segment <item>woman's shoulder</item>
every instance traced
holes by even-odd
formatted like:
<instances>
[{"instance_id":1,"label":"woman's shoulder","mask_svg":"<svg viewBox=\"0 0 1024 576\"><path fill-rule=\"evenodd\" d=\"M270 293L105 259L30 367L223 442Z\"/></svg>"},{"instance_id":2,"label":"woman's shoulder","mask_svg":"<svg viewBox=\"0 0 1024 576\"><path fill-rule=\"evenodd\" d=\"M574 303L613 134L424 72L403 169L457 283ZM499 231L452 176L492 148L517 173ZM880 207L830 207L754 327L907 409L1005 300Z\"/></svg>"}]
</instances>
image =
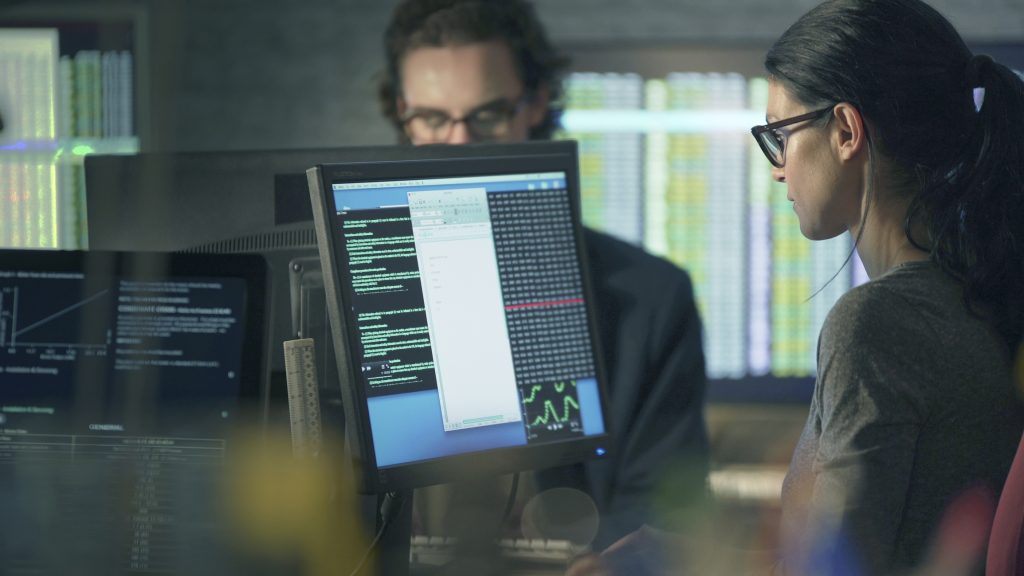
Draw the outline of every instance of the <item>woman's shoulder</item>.
<instances>
[{"instance_id":1,"label":"woman's shoulder","mask_svg":"<svg viewBox=\"0 0 1024 576\"><path fill-rule=\"evenodd\" d=\"M864 284L852 288L839 298L828 315L823 328L823 338L835 339L840 338L857 342L869 338L874 342L879 343L907 337L908 333L931 332L935 329L936 311L943 311L960 305L958 286L931 262L913 262L899 266L883 275Z\"/></svg>"},{"instance_id":2,"label":"woman's shoulder","mask_svg":"<svg viewBox=\"0 0 1024 576\"><path fill-rule=\"evenodd\" d=\"M820 335L818 361L820 393L832 401L825 400L825 405L855 407L863 401L873 405L881 398L885 406L875 406L879 414L887 410L886 406L897 407L896 414L921 416L927 412L929 393L920 383L934 380L932 372L946 351L947 342L936 324L946 322L937 312L949 306L943 279L934 275L926 264L899 268L850 290L839 299L828 315Z\"/></svg>"}]
</instances>

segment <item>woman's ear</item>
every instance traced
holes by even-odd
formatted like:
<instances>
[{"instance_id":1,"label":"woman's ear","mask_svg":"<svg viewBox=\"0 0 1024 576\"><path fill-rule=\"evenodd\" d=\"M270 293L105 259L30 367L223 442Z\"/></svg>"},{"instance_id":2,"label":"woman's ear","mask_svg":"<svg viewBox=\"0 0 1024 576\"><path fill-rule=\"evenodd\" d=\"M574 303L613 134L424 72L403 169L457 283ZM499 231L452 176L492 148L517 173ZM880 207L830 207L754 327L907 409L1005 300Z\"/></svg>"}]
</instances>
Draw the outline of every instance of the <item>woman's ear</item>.
<instances>
[{"instance_id":1,"label":"woman's ear","mask_svg":"<svg viewBox=\"0 0 1024 576\"><path fill-rule=\"evenodd\" d=\"M838 156L841 160L851 160L857 157L867 146L867 133L863 117L858 109L848 102L843 102L836 105L833 110L835 130L834 135L835 143Z\"/></svg>"}]
</instances>

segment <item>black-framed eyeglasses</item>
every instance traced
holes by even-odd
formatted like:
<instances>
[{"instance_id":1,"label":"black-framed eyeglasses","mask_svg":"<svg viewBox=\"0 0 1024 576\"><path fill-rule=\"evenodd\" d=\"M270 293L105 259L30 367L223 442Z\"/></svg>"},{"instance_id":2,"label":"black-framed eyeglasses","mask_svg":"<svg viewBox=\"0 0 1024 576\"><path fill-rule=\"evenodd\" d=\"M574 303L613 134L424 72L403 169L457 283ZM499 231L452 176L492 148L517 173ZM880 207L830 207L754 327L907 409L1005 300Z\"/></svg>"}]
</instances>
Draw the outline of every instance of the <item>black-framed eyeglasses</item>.
<instances>
[{"instance_id":1,"label":"black-framed eyeglasses","mask_svg":"<svg viewBox=\"0 0 1024 576\"><path fill-rule=\"evenodd\" d=\"M465 124L466 128L475 140L485 141L503 138L510 132L513 120L527 102L527 98L525 94L513 99L501 98L480 105L461 117L456 118L441 110L431 109L414 109L401 118L401 123L412 143L438 143L447 141L455 125L461 122Z\"/></svg>"},{"instance_id":2,"label":"black-framed eyeglasses","mask_svg":"<svg viewBox=\"0 0 1024 576\"><path fill-rule=\"evenodd\" d=\"M833 109L834 105L804 114L762 125L751 127L751 134L757 142L762 151L773 166L780 168L784 167L785 163L786 140L788 136L788 131L780 131L779 129L799 122L818 119Z\"/></svg>"}]
</instances>

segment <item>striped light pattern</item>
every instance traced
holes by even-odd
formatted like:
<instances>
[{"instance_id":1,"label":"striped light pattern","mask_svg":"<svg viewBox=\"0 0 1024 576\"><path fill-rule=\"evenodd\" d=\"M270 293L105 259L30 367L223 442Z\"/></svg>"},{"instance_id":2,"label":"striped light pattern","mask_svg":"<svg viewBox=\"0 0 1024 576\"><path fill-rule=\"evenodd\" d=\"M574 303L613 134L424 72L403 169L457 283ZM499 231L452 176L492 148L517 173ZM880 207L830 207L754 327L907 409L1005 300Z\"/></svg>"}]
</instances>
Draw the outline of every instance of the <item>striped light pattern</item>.
<instances>
[{"instance_id":1,"label":"striped light pattern","mask_svg":"<svg viewBox=\"0 0 1024 576\"><path fill-rule=\"evenodd\" d=\"M749 135L750 126L763 123L768 84L762 79L722 73L680 73L648 80L633 74L573 74L569 81L569 106L563 118L564 136L580 140L582 201L585 222L664 257L685 268L692 277L705 328L705 348L708 376L716 379L755 376L800 377L814 375L817 335L829 309L847 289L867 279L856 255L844 266L853 249L848 235L820 243L803 238L783 185L772 181L768 163Z\"/></svg>"}]
</instances>

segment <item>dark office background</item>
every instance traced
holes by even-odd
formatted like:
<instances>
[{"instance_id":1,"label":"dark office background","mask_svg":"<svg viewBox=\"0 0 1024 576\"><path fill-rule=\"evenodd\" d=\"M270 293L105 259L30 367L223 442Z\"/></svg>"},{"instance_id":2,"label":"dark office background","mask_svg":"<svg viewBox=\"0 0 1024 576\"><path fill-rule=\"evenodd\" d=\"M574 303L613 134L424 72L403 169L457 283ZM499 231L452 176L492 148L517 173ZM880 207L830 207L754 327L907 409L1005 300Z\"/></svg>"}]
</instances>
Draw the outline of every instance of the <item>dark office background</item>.
<instances>
[{"instance_id":1,"label":"dark office background","mask_svg":"<svg viewBox=\"0 0 1024 576\"><path fill-rule=\"evenodd\" d=\"M140 58L148 51L149 66L148 99L139 106L150 109L152 123L142 135L144 149L236 149L305 147L391 143L390 128L380 119L375 106L373 76L382 64L380 37L396 0L164 0L72 2L0 0L0 21L51 18L86 13L103 20L127 12L141 13L145 29L139 37L147 46L137 48ZM539 0L535 3L555 42L592 68L631 62L634 68L719 57L739 68L758 67L758 53L817 0ZM1024 40L1024 3L1019 0L936 0L931 3L950 18L968 39L977 43L1012 43Z\"/></svg>"}]
</instances>

